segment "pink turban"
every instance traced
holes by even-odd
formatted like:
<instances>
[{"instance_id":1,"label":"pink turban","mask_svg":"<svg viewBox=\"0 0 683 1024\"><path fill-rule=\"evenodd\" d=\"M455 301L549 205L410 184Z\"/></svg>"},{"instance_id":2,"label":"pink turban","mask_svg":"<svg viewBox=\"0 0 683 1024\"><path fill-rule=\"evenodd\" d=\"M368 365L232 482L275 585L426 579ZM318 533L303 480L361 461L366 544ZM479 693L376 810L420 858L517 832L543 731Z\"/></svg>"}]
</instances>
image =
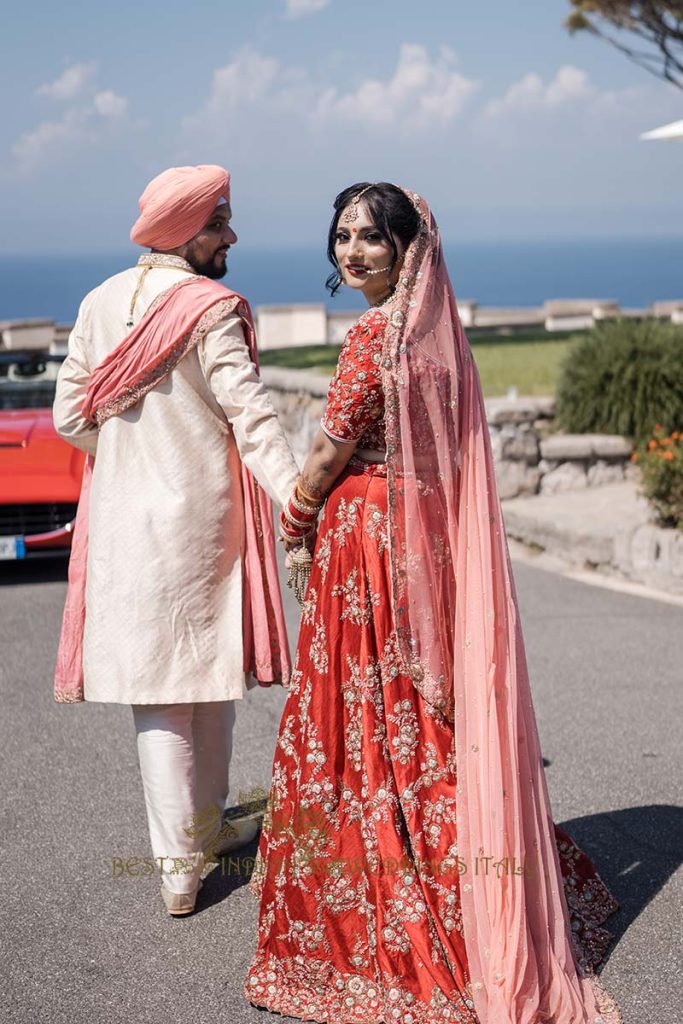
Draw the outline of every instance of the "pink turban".
<instances>
[{"instance_id":1,"label":"pink turban","mask_svg":"<svg viewBox=\"0 0 683 1024\"><path fill-rule=\"evenodd\" d=\"M230 173L219 165L201 165L170 168L155 177L146 187L139 199L141 213L130 233L131 240L140 246L163 250L173 249L189 241L204 227L221 198L229 202Z\"/></svg>"}]
</instances>

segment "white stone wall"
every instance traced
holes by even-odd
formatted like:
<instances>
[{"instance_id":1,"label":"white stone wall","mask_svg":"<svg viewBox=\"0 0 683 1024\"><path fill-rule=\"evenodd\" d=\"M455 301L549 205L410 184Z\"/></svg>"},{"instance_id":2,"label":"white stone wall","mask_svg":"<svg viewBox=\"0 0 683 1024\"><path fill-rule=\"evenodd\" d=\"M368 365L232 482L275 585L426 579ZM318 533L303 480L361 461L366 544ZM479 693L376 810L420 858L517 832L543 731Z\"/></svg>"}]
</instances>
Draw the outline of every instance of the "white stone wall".
<instances>
[{"instance_id":1,"label":"white stone wall","mask_svg":"<svg viewBox=\"0 0 683 1024\"><path fill-rule=\"evenodd\" d=\"M619 436L551 434L556 402L551 397L486 400L486 410L501 499L521 496L581 489L623 480L632 473L630 458L632 449L628 441ZM323 415L329 379L322 375L265 366L262 373L296 455L301 461L305 457Z\"/></svg>"},{"instance_id":2,"label":"white stone wall","mask_svg":"<svg viewBox=\"0 0 683 1024\"><path fill-rule=\"evenodd\" d=\"M327 324L327 312L323 304L318 305L268 306L257 307L256 315L257 334L259 341L259 346L262 350L327 344L328 329Z\"/></svg>"}]
</instances>

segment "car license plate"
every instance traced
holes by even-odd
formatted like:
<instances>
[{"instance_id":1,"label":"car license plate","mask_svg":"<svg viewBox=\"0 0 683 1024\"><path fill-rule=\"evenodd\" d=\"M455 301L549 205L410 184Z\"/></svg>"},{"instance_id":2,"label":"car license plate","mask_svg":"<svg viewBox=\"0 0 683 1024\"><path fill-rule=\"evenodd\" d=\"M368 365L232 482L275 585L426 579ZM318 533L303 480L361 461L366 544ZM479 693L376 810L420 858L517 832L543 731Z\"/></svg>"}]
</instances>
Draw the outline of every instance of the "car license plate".
<instances>
[{"instance_id":1,"label":"car license plate","mask_svg":"<svg viewBox=\"0 0 683 1024\"><path fill-rule=\"evenodd\" d=\"M26 549L23 537L0 537L0 560L12 560L26 557Z\"/></svg>"}]
</instances>

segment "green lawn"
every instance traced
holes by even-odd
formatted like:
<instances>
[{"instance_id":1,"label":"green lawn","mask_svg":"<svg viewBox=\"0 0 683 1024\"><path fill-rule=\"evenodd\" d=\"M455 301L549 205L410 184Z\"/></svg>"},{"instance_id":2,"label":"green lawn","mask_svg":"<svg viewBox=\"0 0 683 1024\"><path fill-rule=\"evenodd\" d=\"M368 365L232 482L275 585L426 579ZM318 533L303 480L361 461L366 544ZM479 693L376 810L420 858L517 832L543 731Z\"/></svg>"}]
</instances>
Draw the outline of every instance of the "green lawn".
<instances>
[{"instance_id":1,"label":"green lawn","mask_svg":"<svg viewBox=\"0 0 683 1024\"><path fill-rule=\"evenodd\" d=\"M490 335L475 335L470 339L485 395L489 396L505 394L510 386L515 386L520 395L554 394L561 361L578 335L561 332L530 331L512 336ZM263 365L312 370L329 375L333 373L339 353L339 346L312 346L265 351L259 356Z\"/></svg>"}]
</instances>

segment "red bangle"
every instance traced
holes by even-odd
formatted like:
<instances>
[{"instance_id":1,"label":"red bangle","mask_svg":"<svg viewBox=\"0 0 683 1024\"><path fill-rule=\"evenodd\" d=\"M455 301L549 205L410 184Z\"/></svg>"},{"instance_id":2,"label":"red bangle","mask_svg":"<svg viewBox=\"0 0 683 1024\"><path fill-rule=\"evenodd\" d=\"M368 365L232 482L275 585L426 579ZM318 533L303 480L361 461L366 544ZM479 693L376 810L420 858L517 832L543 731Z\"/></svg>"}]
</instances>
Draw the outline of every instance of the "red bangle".
<instances>
[{"instance_id":1,"label":"red bangle","mask_svg":"<svg viewBox=\"0 0 683 1024\"><path fill-rule=\"evenodd\" d=\"M310 530L313 524L313 521L300 518L291 514L286 508L282 513L283 517L289 525L291 527L295 529L301 529Z\"/></svg>"},{"instance_id":2,"label":"red bangle","mask_svg":"<svg viewBox=\"0 0 683 1024\"><path fill-rule=\"evenodd\" d=\"M295 524L308 523L313 523L317 518L318 512L303 512L296 507L290 498L290 500L284 511L285 516Z\"/></svg>"},{"instance_id":3,"label":"red bangle","mask_svg":"<svg viewBox=\"0 0 683 1024\"><path fill-rule=\"evenodd\" d=\"M311 527L306 527L302 529L297 527L288 520L283 511L280 514L280 532L286 539L297 540L308 535L311 531Z\"/></svg>"}]
</instances>

